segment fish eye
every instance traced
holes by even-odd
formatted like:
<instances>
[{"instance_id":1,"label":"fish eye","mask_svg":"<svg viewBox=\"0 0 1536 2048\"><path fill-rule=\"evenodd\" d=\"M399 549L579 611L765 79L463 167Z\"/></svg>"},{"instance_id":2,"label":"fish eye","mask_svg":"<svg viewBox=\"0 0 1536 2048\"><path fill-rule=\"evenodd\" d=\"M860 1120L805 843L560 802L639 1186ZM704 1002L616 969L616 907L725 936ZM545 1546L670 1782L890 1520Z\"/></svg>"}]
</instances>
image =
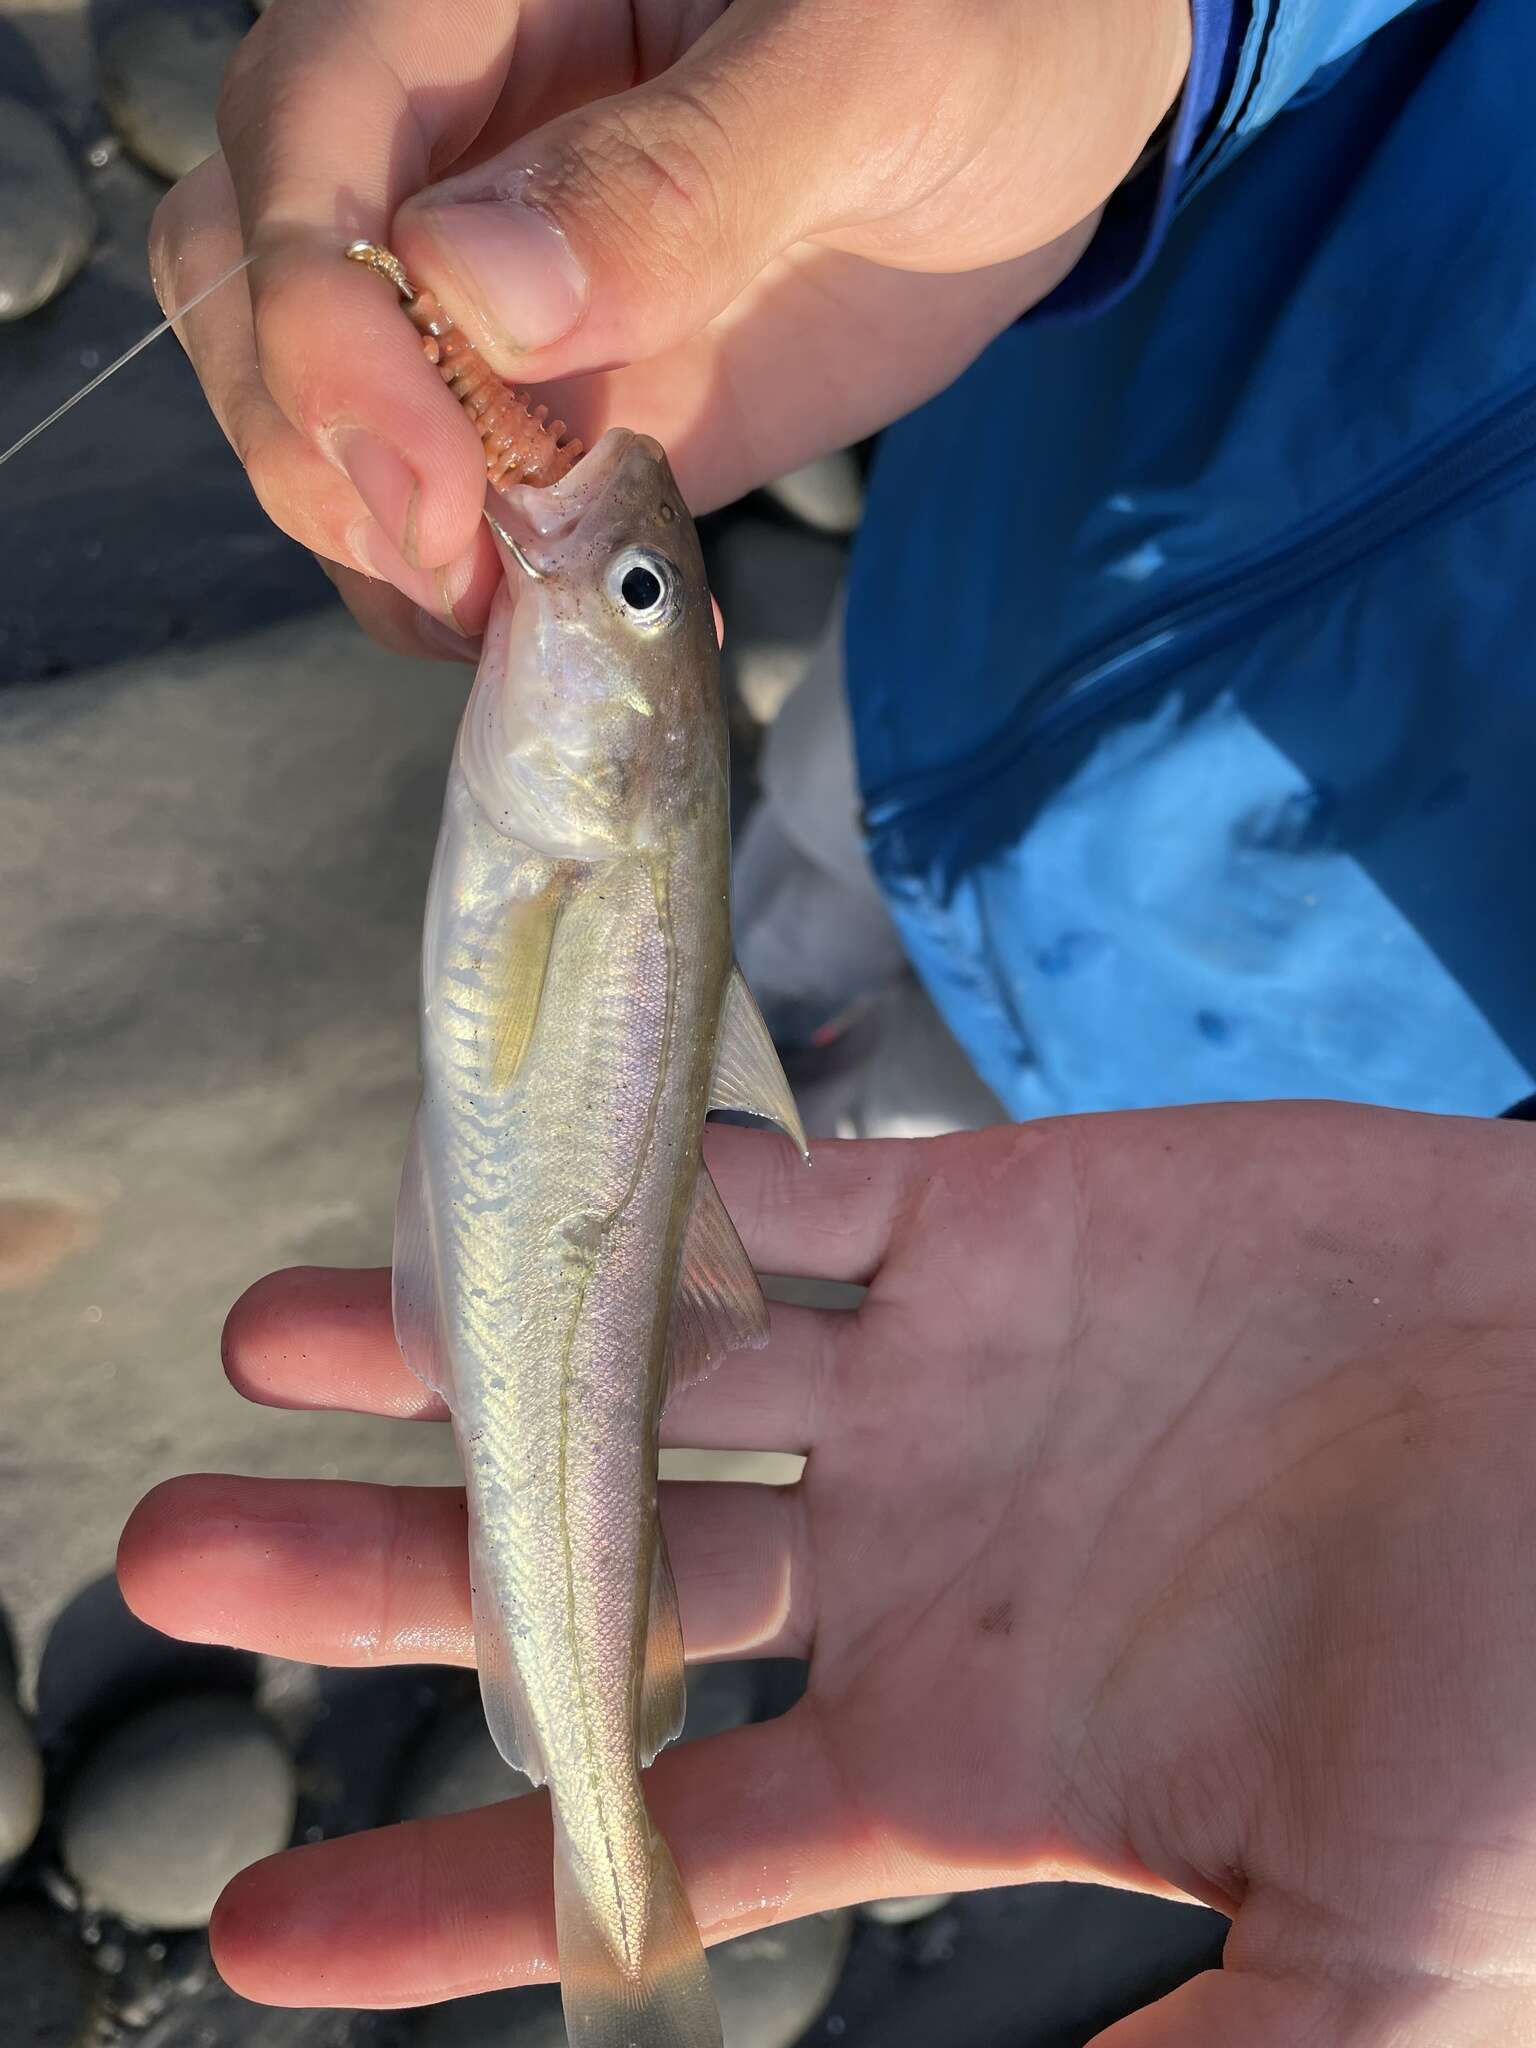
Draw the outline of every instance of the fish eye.
<instances>
[{"instance_id":1,"label":"fish eye","mask_svg":"<svg viewBox=\"0 0 1536 2048\"><path fill-rule=\"evenodd\" d=\"M650 549L628 548L615 557L610 565L606 580L609 596L631 623L647 630L669 624L679 609L679 576L671 563Z\"/></svg>"}]
</instances>

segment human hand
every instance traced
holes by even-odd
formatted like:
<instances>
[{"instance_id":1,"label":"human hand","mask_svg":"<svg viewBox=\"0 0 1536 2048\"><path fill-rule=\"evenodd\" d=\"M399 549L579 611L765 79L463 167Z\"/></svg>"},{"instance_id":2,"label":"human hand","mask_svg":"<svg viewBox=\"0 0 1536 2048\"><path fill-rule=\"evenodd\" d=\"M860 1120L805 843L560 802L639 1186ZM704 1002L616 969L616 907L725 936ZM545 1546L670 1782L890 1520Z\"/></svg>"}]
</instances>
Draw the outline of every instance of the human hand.
<instances>
[{"instance_id":1,"label":"human hand","mask_svg":"<svg viewBox=\"0 0 1536 2048\"><path fill-rule=\"evenodd\" d=\"M588 440L613 422L652 432L668 449L689 503L704 511L824 450L863 437L938 389L1073 265L1100 209L1178 93L1189 51L1188 0L886 0L520 0L275 1L234 60L220 111L221 152L174 189L157 215L151 269L170 310L250 249L256 264L178 325L212 405L274 521L331 565L346 601L376 636L414 652L444 652L443 619L478 634L499 572L480 524L485 479L479 444L378 279L339 260L352 238L388 242L510 380L542 382Z\"/></svg>"},{"instance_id":2,"label":"human hand","mask_svg":"<svg viewBox=\"0 0 1536 2048\"><path fill-rule=\"evenodd\" d=\"M712 1129L710 1161L749 1250L762 1268L869 1283L856 1314L775 1306L769 1350L732 1359L667 1411L669 1442L808 1453L797 1487L671 1486L663 1504L691 1656L807 1655L808 1693L786 1717L665 1753L647 1783L708 1939L861 1898L1072 1876L1192 1897L1236 1915L1225 1964L1101 2037L1100 2048L1491 2048L1530 2040L1536 2019L1536 1664L1529 1652L1536 1549L1530 1470L1536 1415L1536 1282L1525 1250L1536 1222L1532 1137L1520 1127L1291 1104L1081 1118L934 1141L824 1144L806 1173L777 1139ZM471 1658L461 1496L326 1483L187 1478L157 1489L125 1531L119 1570L132 1607L168 1632L337 1665ZM406 2005L526 1979L552 1956L547 1807L535 1798L286 1852L236 1879L213 1921L219 1967L249 1997L284 2004ZM228 1325L227 1367L250 1399L420 1418L435 1411L394 1351L384 1274L278 1274L246 1295Z\"/></svg>"}]
</instances>

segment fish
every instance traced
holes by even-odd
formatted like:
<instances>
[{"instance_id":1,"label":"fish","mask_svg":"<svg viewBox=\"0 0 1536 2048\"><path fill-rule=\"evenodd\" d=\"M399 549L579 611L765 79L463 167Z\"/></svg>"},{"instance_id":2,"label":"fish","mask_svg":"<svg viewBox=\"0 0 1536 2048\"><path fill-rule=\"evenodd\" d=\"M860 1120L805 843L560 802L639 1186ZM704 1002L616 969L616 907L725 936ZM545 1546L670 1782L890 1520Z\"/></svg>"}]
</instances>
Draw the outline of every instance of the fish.
<instances>
[{"instance_id":1,"label":"fish","mask_svg":"<svg viewBox=\"0 0 1536 2048\"><path fill-rule=\"evenodd\" d=\"M809 1157L794 1101L766 1027L732 955L727 730L712 606L698 536L659 443L613 427L555 483L491 491L486 508L504 569L453 756L425 913L421 978L421 1096L410 1133L396 1213L393 1294L396 1335L407 1364L448 1406L466 1480L475 1643L487 1723L502 1755L552 1799L556 1930L567 2032L573 2048L720 2048L721 2029L699 1931L668 1847L649 1819L640 1773L684 1723L684 1652L676 1588L658 1518L658 1427L665 1402L732 1352L765 1344L769 1329L761 1286L700 1150L709 1110L740 1111L776 1124Z\"/></svg>"}]
</instances>

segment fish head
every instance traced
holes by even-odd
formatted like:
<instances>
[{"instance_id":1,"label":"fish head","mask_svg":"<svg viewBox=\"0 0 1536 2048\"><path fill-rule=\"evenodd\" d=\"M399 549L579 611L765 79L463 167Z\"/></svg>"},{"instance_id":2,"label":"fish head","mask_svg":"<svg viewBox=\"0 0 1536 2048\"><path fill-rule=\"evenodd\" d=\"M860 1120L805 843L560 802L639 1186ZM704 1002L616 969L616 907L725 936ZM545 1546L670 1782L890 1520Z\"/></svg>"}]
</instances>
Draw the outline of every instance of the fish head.
<instances>
[{"instance_id":1,"label":"fish head","mask_svg":"<svg viewBox=\"0 0 1536 2048\"><path fill-rule=\"evenodd\" d=\"M718 801L725 782L725 729L713 611L698 537L660 445L646 436L613 428L556 485L495 493L486 511L504 566L460 749L467 782L480 808L499 829L553 858L602 860L654 847L704 802Z\"/></svg>"}]
</instances>

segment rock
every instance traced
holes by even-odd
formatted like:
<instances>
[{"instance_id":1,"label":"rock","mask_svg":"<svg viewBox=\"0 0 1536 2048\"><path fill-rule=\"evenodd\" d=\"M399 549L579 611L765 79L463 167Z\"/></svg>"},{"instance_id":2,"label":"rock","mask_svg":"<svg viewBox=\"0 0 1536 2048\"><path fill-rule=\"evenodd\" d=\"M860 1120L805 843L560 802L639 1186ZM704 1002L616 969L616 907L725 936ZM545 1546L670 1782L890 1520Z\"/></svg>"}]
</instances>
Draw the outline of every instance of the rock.
<instances>
[{"instance_id":1,"label":"rock","mask_svg":"<svg viewBox=\"0 0 1536 2048\"><path fill-rule=\"evenodd\" d=\"M36 1718L40 1741L46 1750L61 1745L77 1754L83 1730L121 1724L153 1699L248 1690L255 1671L250 1655L221 1646L181 1643L150 1627L127 1609L113 1572L81 1586L54 1620L42 1652L36 1687Z\"/></svg>"},{"instance_id":2,"label":"rock","mask_svg":"<svg viewBox=\"0 0 1536 2048\"><path fill-rule=\"evenodd\" d=\"M125 145L138 160L170 182L182 177L219 148L215 120L218 92L228 62L251 25L248 12L239 0L198 0L198 4L177 6L155 0L128 16L107 37L98 56L102 100Z\"/></svg>"},{"instance_id":3,"label":"rock","mask_svg":"<svg viewBox=\"0 0 1536 2048\"><path fill-rule=\"evenodd\" d=\"M942 1909L953 1898L954 1894L937 1894L885 1899L867 1903L859 1909L863 1917L877 1924L888 1926L905 1926L928 1917Z\"/></svg>"},{"instance_id":4,"label":"rock","mask_svg":"<svg viewBox=\"0 0 1536 2048\"><path fill-rule=\"evenodd\" d=\"M711 1970L722 2019L724 2048L788 2048L799 2042L830 1999L841 1973L850 1940L852 1915L842 1911L808 1917L731 1940L710 1950Z\"/></svg>"},{"instance_id":5,"label":"rock","mask_svg":"<svg viewBox=\"0 0 1536 2048\"><path fill-rule=\"evenodd\" d=\"M765 486L768 495L788 513L817 530L836 535L850 535L858 527L863 505L863 485L858 463L851 452L844 450L827 454Z\"/></svg>"},{"instance_id":6,"label":"rock","mask_svg":"<svg viewBox=\"0 0 1536 2048\"><path fill-rule=\"evenodd\" d=\"M754 1667L750 1663L726 1662L691 1667L687 1675L687 1701L685 1722L680 1741L687 1742L718 1734L752 1721L756 1704L756 1683Z\"/></svg>"},{"instance_id":7,"label":"rock","mask_svg":"<svg viewBox=\"0 0 1536 2048\"><path fill-rule=\"evenodd\" d=\"M93 2037L96 1989L86 1954L63 1920L41 1907L19 1903L0 1907L0 2010L4 2015L4 2037L8 2048L80 2048Z\"/></svg>"},{"instance_id":8,"label":"rock","mask_svg":"<svg viewBox=\"0 0 1536 2048\"><path fill-rule=\"evenodd\" d=\"M490 1736L478 1701L471 1700L445 1711L431 1726L407 1765L395 1803L396 1817L404 1821L467 1811L522 1795L530 1789L527 1779L504 1763Z\"/></svg>"},{"instance_id":9,"label":"rock","mask_svg":"<svg viewBox=\"0 0 1536 2048\"><path fill-rule=\"evenodd\" d=\"M410 2036L411 2048L567 2048L567 2037L558 1990L545 1986L532 1986L451 2001L420 2011Z\"/></svg>"},{"instance_id":10,"label":"rock","mask_svg":"<svg viewBox=\"0 0 1536 2048\"><path fill-rule=\"evenodd\" d=\"M745 517L725 530L714 553L713 578L725 625L723 660L727 682L759 725L771 723L785 699L800 681L812 653L828 624L843 572L844 550L833 541Z\"/></svg>"},{"instance_id":11,"label":"rock","mask_svg":"<svg viewBox=\"0 0 1536 2048\"><path fill-rule=\"evenodd\" d=\"M28 1722L14 1698L8 1692L0 1693L0 1881L7 1875L30 1846L40 1825L43 1807L43 1774L40 1756Z\"/></svg>"},{"instance_id":12,"label":"rock","mask_svg":"<svg viewBox=\"0 0 1536 2048\"><path fill-rule=\"evenodd\" d=\"M88 1904L146 1926L177 1930L205 1926L221 1889L240 1869L287 1844L296 1808L293 1763L266 1720L242 1700L217 1694L184 1696L153 1707L113 1731L88 1758L69 1795L63 1826L63 1855Z\"/></svg>"},{"instance_id":13,"label":"rock","mask_svg":"<svg viewBox=\"0 0 1536 2048\"><path fill-rule=\"evenodd\" d=\"M4 1622L0 1619L0 1881L4 1878L32 1843L41 1820L43 1804L43 1775L40 1754L30 1726L16 1698L17 1673L13 1649Z\"/></svg>"},{"instance_id":14,"label":"rock","mask_svg":"<svg viewBox=\"0 0 1536 2048\"><path fill-rule=\"evenodd\" d=\"M96 232L95 216L70 157L52 126L33 109L7 96L0 99L0 322L18 320L48 304L78 272L89 254Z\"/></svg>"}]
</instances>

